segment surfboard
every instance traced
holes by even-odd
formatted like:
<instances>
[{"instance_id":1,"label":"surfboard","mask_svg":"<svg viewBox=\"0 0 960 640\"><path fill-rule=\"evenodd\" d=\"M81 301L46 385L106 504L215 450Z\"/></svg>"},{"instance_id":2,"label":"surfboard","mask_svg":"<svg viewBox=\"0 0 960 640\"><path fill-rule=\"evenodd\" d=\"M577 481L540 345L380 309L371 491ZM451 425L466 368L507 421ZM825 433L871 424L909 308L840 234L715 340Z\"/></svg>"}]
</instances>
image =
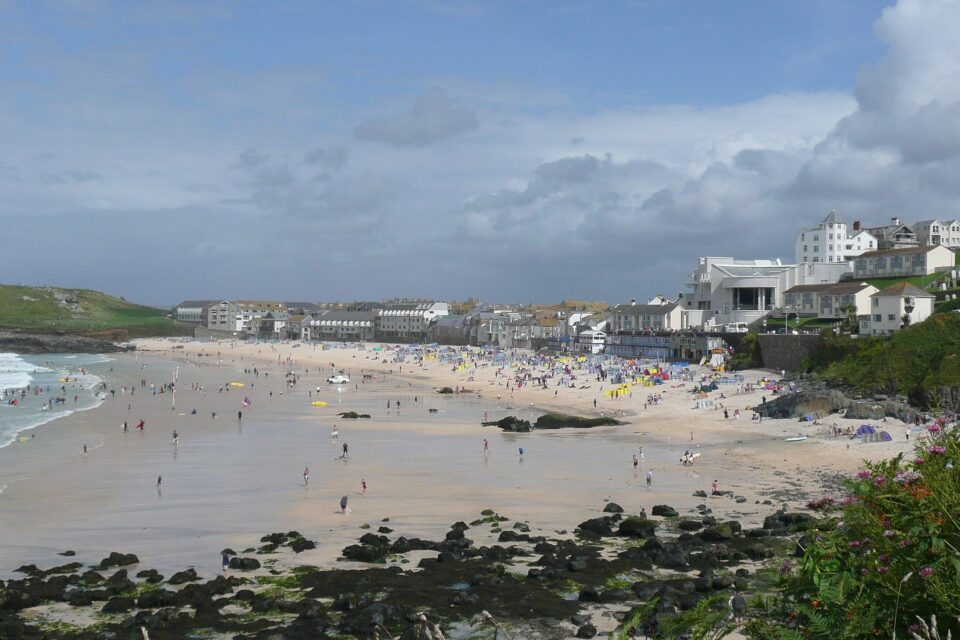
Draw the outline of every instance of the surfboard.
<instances>
[{"instance_id":1,"label":"surfboard","mask_svg":"<svg viewBox=\"0 0 960 640\"><path fill-rule=\"evenodd\" d=\"M312 406L319 407L324 407L328 406L328 403L324 401L313 401L310 403Z\"/></svg>"},{"instance_id":2,"label":"surfboard","mask_svg":"<svg viewBox=\"0 0 960 640\"><path fill-rule=\"evenodd\" d=\"M794 437L789 437L785 439L785 441L790 442L797 442L804 441L809 437L807 436L796 436Z\"/></svg>"}]
</instances>

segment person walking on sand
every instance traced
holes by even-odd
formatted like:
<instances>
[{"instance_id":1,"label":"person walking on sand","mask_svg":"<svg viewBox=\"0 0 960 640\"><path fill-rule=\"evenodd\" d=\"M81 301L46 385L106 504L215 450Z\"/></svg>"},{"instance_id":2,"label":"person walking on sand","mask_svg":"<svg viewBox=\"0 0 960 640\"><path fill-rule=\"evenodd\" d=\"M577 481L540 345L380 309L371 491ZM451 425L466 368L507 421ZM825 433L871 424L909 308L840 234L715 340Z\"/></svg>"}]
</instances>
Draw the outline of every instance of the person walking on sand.
<instances>
[{"instance_id":1,"label":"person walking on sand","mask_svg":"<svg viewBox=\"0 0 960 640\"><path fill-rule=\"evenodd\" d=\"M310 476L310 472L308 467L305 467L304 472L303 470L304 486L308 486Z\"/></svg>"},{"instance_id":2,"label":"person walking on sand","mask_svg":"<svg viewBox=\"0 0 960 640\"><path fill-rule=\"evenodd\" d=\"M342 453L341 458L345 460L348 456L348 443L344 442L342 446Z\"/></svg>"},{"instance_id":3,"label":"person walking on sand","mask_svg":"<svg viewBox=\"0 0 960 640\"><path fill-rule=\"evenodd\" d=\"M361 486L362 494L366 494L367 490L367 484L364 478L362 478L361 481Z\"/></svg>"},{"instance_id":4,"label":"person walking on sand","mask_svg":"<svg viewBox=\"0 0 960 640\"><path fill-rule=\"evenodd\" d=\"M162 483L162 476L160 475L158 475L156 486L159 489L161 487Z\"/></svg>"},{"instance_id":5,"label":"person walking on sand","mask_svg":"<svg viewBox=\"0 0 960 640\"><path fill-rule=\"evenodd\" d=\"M483 453L487 456L490 452L488 440L485 437L483 440Z\"/></svg>"},{"instance_id":6,"label":"person walking on sand","mask_svg":"<svg viewBox=\"0 0 960 640\"><path fill-rule=\"evenodd\" d=\"M714 479L711 486L712 486L712 494L716 495L717 493L718 495L718 480Z\"/></svg>"},{"instance_id":7,"label":"person walking on sand","mask_svg":"<svg viewBox=\"0 0 960 640\"><path fill-rule=\"evenodd\" d=\"M238 423L242 422L242 410L239 410L237 415L237 419Z\"/></svg>"},{"instance_id":8,"label":"person walking on sand","mask_svg":"<svg viewBox=\"0 0 960 640\"><path fill-rule=\"evenodd\" d=\"M635 453L633 456L633 468L636 470L638 468L639 462L638 456Z\"/></svg>"},{"instance_id":9,"label":"person walking on sand","mask_svg":"<svg viewBox=\"0 0 960 640\"><path fill-rule=\"evenodd\" d=\"M649 470L646 475L646 485L648 489L652 487L653 471Z\"/></svg>"},{"instance_id":10,"label":"person walking on sand","mask_svg":"<svg viewBox=\"0 0 960 640\"><path fill-rule=\"evenodd\" d=\"M343 495L340 500L341 513L345 515L350 512L350 510L347 505L348 505L348 496Z\"/></svg>"}]
</instances>

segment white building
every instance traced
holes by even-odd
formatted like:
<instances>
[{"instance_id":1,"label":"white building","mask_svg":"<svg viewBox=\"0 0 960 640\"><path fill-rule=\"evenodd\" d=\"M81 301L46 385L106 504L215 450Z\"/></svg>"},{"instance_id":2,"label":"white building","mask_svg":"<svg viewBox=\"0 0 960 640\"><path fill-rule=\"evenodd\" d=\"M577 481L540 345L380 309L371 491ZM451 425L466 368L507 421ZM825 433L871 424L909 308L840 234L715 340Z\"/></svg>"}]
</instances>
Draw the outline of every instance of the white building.
<instances>
[{"instance_id":1,"label":"white building","mask_svg":"<svg viewBox=\"0 0 960 640\"><path fill-rule=\"evenodd\" d=\"M901 223L899 217L892 217L889 225L867 228L865 230L872 234L877 241L877 249L881 250L914 247L919 244L917 235L910 226ZM859 221L854 221L854 230L860 229L860 225Z\"/></svg>"},{"instance_id":2,"label":"white building","mask_svg":"<svg viewBox=\"0 0 960 640\"><path fill-rule=\"evenodd\" d=\"M629 304L615 306L613 316L610 323L610 331L617 333L648 331L677 331L687 329L687 314L685 309L679 304L658 296L654 298L651 304L636 304L634 300Z\"/></svg>"},{"instance_id":3,"label":"white building","mask_svg":"<svg viewBox=\"0 0 960 640\"><path fill-rule=\"evenodd\" d=\"M908 283L900 282L880 291L871 296L870 314L860 321L860 334L865 335L887 335L906 327L926 320L933 312L935 296Z\"/></svg>"},{"instance_id":4,"label":"white building","mask_svg":"<svg viewBox=\"0 0 960 640\"><path fill-rule=\"evenodd\" d=\"M180 303L174 310L174 314L177 320L181 322L202 323L207 322L207 311L209 306L218 302L214 300L189 300Z\"/></svg>"},{"instance_id":5,"label":"white building","mask_svg":"<svg viewBox=\"0 0 960 640\"><path fill-rule=\"evenodd\" d=\"M312 315L301 324L301 339L308 341L374 341L374 326L376 318L376 312L368 311L324 311Z\"/></svg>"},{"instance_id":6,"label":"white building","mask_svg":"<svg viewBox=\"0 0 960 640\"><path fill-rule=\"evenodd\" d=\"M428 302L424 303L411 303L389 304L378 311L375 327L376 339L385 341L408 342L421 342L426 339L427 329L431 322L435 319L449 314L449 307L447 302Z\"/></svg>"},{"instance_id":7,"label":"white building","mask_svg":"<svg viewBox=\"0 0 960 640\"><path fill-rule=\"evenodd\" d=\"M578 336L575 347L577 351L587 353L598 354L603 352L607 336L605 332L591 329L583 330Z\"/></svg>"},{"instance_id":8,"label":"white building","mask_svg":"<svg viewBox=\"0 0 960 640\"><path fill-rule=\"evenodd\" d=\"M838 282L842 275L849 272L849 262L826 262L785 265L779 260L738 260L728 257L702 257L688 282L691 293L682 297L682 302L688 313L688 325L709 328L736 322L752 323L768 315L772 310L783 307L784 292L799 284L830 284ZM697 323L696 312L702 313L702 320Z\"/></svg>"},{"instance_id":9,"label":"white building","mask_svg":"<svg viewBox=\"0 0 960 640\"><path fill-rule=\"evenodd\" d=\"M864 253L852 260L854 277L858 279L888 277L905 277L930 274L952 268L955 264L955 257L953 252L944 245L921 246L882 250Z\"/></svg>"},{"instance_id":10,"label":"white building","mask_svg":"<svg viewBox=\"0 0 960 640\"><path fill-rule=\"evenodd\" d=\"M952 248L960 248L960 219L948 220L933 219L921 221L912 224L911 227L915 233L918 243L922 245L943 245Z\"/></svg>"},{"instance_id":11,"label":"white building","mask_svg":"<svg viewBox=\"0 0 960 640\"><path fill-rule=\"evenodd\" d=\"M852 307L856 316L868 315L871 304L870 296L877 292L877 288L865 282L844 282L831 284L798 285L787 290L784 295L784 311L801 315L814 315L821 319L841 319L847 317L847 309Z\"/></svg>"},{"instance_id":12,"label":"white building","mask_svg":"<svg viewBox=\"0 0 960 640\"><path fill-rule=\"evenodd\" d=\"M247 332L251 330L252 321L256 318L261 318L272 312L287 312L285 303L273 301L248 301L222 301L211 304L207 307L207 328L215 330L234 332Z\"/></svg>"},{"instance_id":13,"label":"white building","mask_svg":"<svg viewBox=\"0 0 960 640\"><path fill-rule=\"evenodd\" d=\"M839 218L832 210L829 215L816 227L801 230L795 244L796 263L844 262L864 252L878 248L876 238L865 230L856 229L849 234L847 224Z\"/></svg>"}]
</instances>

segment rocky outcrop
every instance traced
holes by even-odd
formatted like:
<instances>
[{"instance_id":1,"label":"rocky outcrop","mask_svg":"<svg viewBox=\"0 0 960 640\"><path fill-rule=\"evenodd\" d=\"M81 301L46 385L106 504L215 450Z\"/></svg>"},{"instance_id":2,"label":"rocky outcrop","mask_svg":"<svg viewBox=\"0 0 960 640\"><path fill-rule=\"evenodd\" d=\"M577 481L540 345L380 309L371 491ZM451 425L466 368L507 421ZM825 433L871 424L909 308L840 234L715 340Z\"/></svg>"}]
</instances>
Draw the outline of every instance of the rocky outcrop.
<instances>
[{"instance_id":1,"label":"rocky outcrop","mask_svg":"<svg viewBox=\"0 0 960 640\"><path fill-rule=\"evenodd\" d=\"M509 416L497 421L484 422L482 426L496 426L506 431L513 432L527 432L538 429L587 428L602 426L620 425L625 423L609 417L588 418L577 416L558 414L545 414L537 419L532 425L529 421L520 419L514 416Z\"/></svg>"},{"instance_id":2,"label":"rocky outcrop","mask_svg":"<svg viewBox=\"0 0 960 640\"><path fill-rule=\"evenodd\" d=\"M917 410L910 406L905 398L897 397L878 396L874 398L863 398L852 393L848 394L842 389L830 386L824 381L806 377L796 380L797 388L796 392L786 391L755 407L755 411L764 417L773 418L802 418L811 415L823 418L832 413L839 413L849 418L865 420L880 420L886 417L892 417L907 422L913 422L917 414Z\"/></svg>"},{"instance_id":3,"label":"rocky outcrop","mask_svg":"<svg viewBox=\"0 0 960 640\"><path fill-rule=\"evenodd\" d=\"M70 334L39 334L0 330L0 352L12 352L20 354L69 353L111 353L132 350L132 346L120 346L111 341Z\"/></svg>"}]
</instances>

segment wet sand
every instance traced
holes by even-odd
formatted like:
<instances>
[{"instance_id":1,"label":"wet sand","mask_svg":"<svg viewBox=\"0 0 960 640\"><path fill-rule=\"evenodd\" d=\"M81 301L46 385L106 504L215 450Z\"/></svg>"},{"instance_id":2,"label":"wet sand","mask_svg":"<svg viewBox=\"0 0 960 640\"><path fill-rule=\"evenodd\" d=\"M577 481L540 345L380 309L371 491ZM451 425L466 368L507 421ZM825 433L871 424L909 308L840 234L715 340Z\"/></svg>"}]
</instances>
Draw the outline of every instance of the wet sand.
<instances>
[{"instance_id":1,"label":"wet sand","mask_svg":"<svg viewBox=\"0 0 960 640\"><path fill-rule=\"evenodd\" d=\"M756 523L784 501L800 507L808 497L823 494L822 476L855 470L861 457L883 458L906 448L903 426L884 425L898 442L862 445L826 436L828 425L853 423L829 417L820 428L789 421L725 421L718 410L696 410L686 388L636 387L633 396L614 400L602 396L596 380L581 378L590 389L522 388L511 394L490 367L455 372L442 363L382 363L392 355L352 349L321 350L310 346L152 341L140 341L137 354L122 354L96 371L117 394L98 408L38 427L33 440L0 450L0 552L0 575L28 562L47 567L61 560L55 553L73 548L81 561L96 562L110 551L136 552L145 564L167 572L193 566L206 575L218 570L220 549L252 547L264 533L296 529L318 542L318 549L298 556L297 562L330 563L361 534L361 524L376 526L386 517L398 536L440 537L455 520L471 521L486 507L545 531L570 530L612 500L633 512L668 503L682 512L706 502L716 515ZM491 421L510 414L532 419L546 410L590 415L623 413L624 426L514 434L479 425L485 411ZM169 382L179 366L175 411L169 394L152 395L138 384ZM696 498L692 491L708 491L712 480L748 500L740 505L726 497ZM725 406L731 411L758 403L761 393L734 395L731 387ZM354 380L338 389L324 380L336 369L348 370ZM678 460L686 448L703 454L694 467L683 467ZM438 395L434 387L463 385L473 393ZM643 408L647 393L664 393L664 404ZM341 420L338 411L370 413L370 420ZM290 369L301 377L293 390L285 385L283 374ZM813 436L805 442L787 443L782 438L800 432ZM643 445L644 463L635 471L630 457ZM338 505L341 495L348 495L352 514L342 515ZM317 385L328 407L312 407ZM233 381L247 385L218 393L218 387ZM361 370L375 374L374 382L361 383ZM134 397L120 393L123 385L137 386ZM349 460L340 460L342 442L349 443ZM644 485L647 470L655 472L651 490ZM303 467L311 470L310 486L303 486ZM147 420L144 433L133 428L140 418ZM483 455L483 438L490 440L490 455ZM329 437L334 423L339 427L339 440ZM193 383L205 385L206 393L190 390ZM174 429L181 435L178 447L171 442ZM369 483L366 496L360 490L361 478ZM259 378L243 372L257 366ZM748 381L765 373L749 372ZM773 507L755 504L770 499Z\"/></svg>"}]
</instances>

